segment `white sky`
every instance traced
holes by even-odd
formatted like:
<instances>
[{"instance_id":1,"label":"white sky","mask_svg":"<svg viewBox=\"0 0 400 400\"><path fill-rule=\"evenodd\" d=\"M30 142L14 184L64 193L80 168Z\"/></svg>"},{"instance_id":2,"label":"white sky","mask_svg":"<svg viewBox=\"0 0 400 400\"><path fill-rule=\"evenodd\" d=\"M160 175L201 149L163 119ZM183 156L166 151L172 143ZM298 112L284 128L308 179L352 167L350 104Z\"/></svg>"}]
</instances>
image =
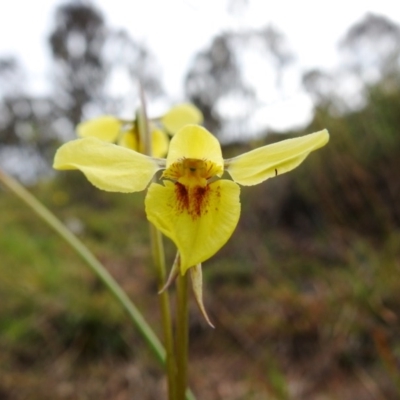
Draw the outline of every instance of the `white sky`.
<instances>
[{"instance_id":1,"label":"white sky","mask_svg":"<svg viewBox=\"0 0 400 400\"><path fill-rule=\"evenodd\" d=\"M271 24L285 34L291 48L298 55L295 66L297 73L290 75L286 84L284 96L276 94L265 66L253 64L251 72L260 76L260 93L265 102L265 108L260 111L260 120L277 129L306 123L311 114L311 103L300 87L300 72L315 67L332 70L337 63L336 44L351 25L358 21L369 11L388 17L400 24L400 0L340 0L332 1L300 0L248 0L248 5L235 13L227 13L228 0L92 0L104 14L107 24L113 28L126 28L134 38L148 46L163 69L163 82L173 101L182 101L183 91L182 79L190 64L192 56L209 45L212 36L224 29L238 30L245 27L262 27ZM46 42L56 6L64 2L53 0L13 0L7 2L3 0L0 9L0 56L16 54L29 74L30 91L45 91L50 62Z\"/></svg>"}]
</instances>

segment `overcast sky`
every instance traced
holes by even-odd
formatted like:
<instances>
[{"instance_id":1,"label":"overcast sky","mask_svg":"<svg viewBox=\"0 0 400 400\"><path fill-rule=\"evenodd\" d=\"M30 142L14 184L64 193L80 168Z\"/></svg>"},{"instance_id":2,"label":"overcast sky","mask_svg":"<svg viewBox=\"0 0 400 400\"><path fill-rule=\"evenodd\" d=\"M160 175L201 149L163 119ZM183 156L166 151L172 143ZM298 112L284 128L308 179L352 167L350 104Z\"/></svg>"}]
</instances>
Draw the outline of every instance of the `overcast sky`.
<instances>
[{"instance_id":1,"label":"overcast sky","mask_svg":"<svg viewBox=\"0 0 400 400\"><path fill-rule=\"evenodd\" d=\"M338 61L336 47L339 40L351 25L360 20L369 12L386 16L400 24L399 0L351 1L273 0L248 0L246 8L238 6L228 12L228 0L93 0L93 4L103 12L108 25L113 28L126 28L135 40L142 42L153 52L163 69L163 82L173 101L183 101L182 78L190 64L193 54L209 45L213 36L222 30L239 30L246 27L256 28L271 24L285 34L292 50L297 56L295 68L299 72L315 67L332 69ZM65 2L54 0L13 0L1 3L0 24L0 56L16 55L29 73L29 91L38 92L47 90L48 73L50 64L46 41L51 29L55 7ZM261 96L265 101L266 108L261 111L262 119L268 120L272 127L285 129L288 125L307 123L312 105L300 88L299 73L286 83L284 96L277 96L272 86L260 83ZM262 80L263 69L253 70L249 73L257 72ZM237 4L241 1L230 1Z\"/></svg>"}]
</instances>

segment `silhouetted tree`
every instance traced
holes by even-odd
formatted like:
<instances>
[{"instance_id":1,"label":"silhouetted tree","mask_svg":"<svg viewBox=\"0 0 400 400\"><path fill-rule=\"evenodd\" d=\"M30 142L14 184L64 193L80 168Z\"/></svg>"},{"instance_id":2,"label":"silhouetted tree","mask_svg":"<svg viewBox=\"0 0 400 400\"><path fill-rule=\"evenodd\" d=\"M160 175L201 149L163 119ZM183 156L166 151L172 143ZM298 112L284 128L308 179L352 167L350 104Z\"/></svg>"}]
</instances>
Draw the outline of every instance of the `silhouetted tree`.
<instances>
[{"instance_id":1,"label":"silhouetted tree","mask_svg":"<svg viewBox=\"0 0 400 400\"><path fill-rule=\"evenodd\" d=\"M271 26L262 29L260 33L255 32L256 39L259 35L266 48L267 53L272 61L274 65L276 72L276 86L279 87L281 86L283 77L284 70L295 58L293 53L290 48L287 40L284 34L277 29Z\"/></svg>"},{"instance_id":2,"label":"silhouetted tree","mask_svg":"<svg viewBox=\"0 0 400 400\"><path fill-rule=\"evenodd\" d=\"M147 49L134 41L126 32L108 29L100 12L88 2L75 1L60 6L55 13L54 28L49 37L49 43L54 62L53 81L54 92L46 96L30 95L25 89L25 72L15 58L9 57L0 59L0 163L10 171L17 174L26 181L32 181L45 172L49 172L55 150L60 141L64 141L74 137L74 126L84 118L92 117L96 113L119 113L123 105L122 97L110 95L111 78L113 74L125 73L129 85L134 89L131 93L132 97L137 96L137 81L141 81L148 95L155 96L163 93L155 60Z\"/></svg>"},{"instance_id":3,"label":"silhouetted tree","mask_svg":"<svg viewBox=\"0 0 400 400\"><path fill-rule=\"evenodd\" d=\"M25 73L22 67L19 62L15 57L11 56L0 57L0 97L15 97L23 92L24 88L24 84L26 80Z\"/></svg>"},{"instance_id":4,"label":"silhouetted tree","mask_svg":"<svg viewBox=\"0 0 400 400\"><path fill-rule=\"evenodd\" d=\"M376 90L376 84L380 91L385 90L389 92L395 92L399 90L400 84L400 26L384 17L371 14L367 14L362 20L351 26L340 42L339 46L343 61L339 67L332 71L309 70L303 76L303 85L313 98L317 107L325 109L332 113L342 114L362 109L368 104L371 90Z\"/></svg>"},{"instance_id":5,"label":"silhouetted tree","mask_svg":"<svg viewBox=\"0 0 400 400\"><path fill-rule=\"evenodd\" d=\"M348 66L356 77L366 82L375 82L381 79L391 79L391 82L398 85L398 73L400 65L400 26L387 18L382 16L371 14L367 14L364 19L352 26L341 41L340 46Z\"/></svg>"},{"instance_id":6,"label":"silhouetted tree","mask_svg":"<svg viewBox=\"0 0 400 400\"><path fill-rule=\"evenodd\" d=\"M155 68L156 62L147 49L135 42L125 31L108 29L100 11L91 5L80 2L72 2L57 8L55 19L55 27L49 38L50 45L55 64L55 76L56 100L60 110L60 115L67 119L72 127L85 118L85 111L88 107L98 113L110 112L115 113L123 107L122 96L111 97L110 87L113 83L114 74L120 76L124 74L127 85L133 88L132 92L124 91L131 96L137 95L137 85L140 80L148 95L159 95L162 91L159 75L159 71Z\"/></svg>"},{"instance_id":7,"label":"silhouetted tree","mask_svg":"<svg viewBox=\"0 0 400 400\"><path fill-rule=\"evenodd\" d=\"M284 68L295 58L290 50L284 35L271 26L263 29L247 30L239 32L226 32L215 37L209 48L200 52L196 55L187 75L185 85L188 98L196 104L202 111L205 117L205 125L212 131L218 134L226 135L228 131L233 133L238 137L248 131L249 121L259 102L257 95L257 89L266 82L269 77L263 77L261 82L251 79L244 69L246 58L251 52L255 53L271 65L275 71L275 76L270 77L275 80L275 86L280 89ZM260 75L255 78L260 80ZM231 110L228 114L227 109Z\"/></svg>"},{"instance_id":8,"label":"silhouetted tree","mask_svg":"<svg viewBox=\"0 0 400 400\"><path fill-rule=\"evenodd\" d=\"M328 107L332 104L334 93L335 83L335 79L328 72L317 69L312 69L304 73L302 77L302 83L305 89L310 95L314 102L314 104L324 108Z\"/></svg>"},{"instance_id":9,"label":"silhouetted tree","mask_svg":"<svg viewBox=\"0 0 400 400\"><path fill-rule=\"evenodd\" d=\"M27 94L25 87L25 72L17 59L10 57L0 59L0 85L1 89L0 98L0 165L9 172L18 175L26 182L34 181L38 175L49 169L45 159L49 149L54 145L56 139L51 128L51 119L54 108L52 100L46 97L37 97Z\"/></svg>"},{"instance_id":10,"label":"silhouetted tree","mask_svg":"<svg viewBox=\"0 0 400 400\"><path fill-rule=\"evenodd\" d=\"M55 82L56 88L55 99L63 114L75 125L82 119L83 106L95 98L100 97L106 76L105 66L102 56L106 35L104 20L100 12L91 6L80 3L72 3L60 6L56 11L54 29L49 38L50 46L55 64Z\"/></svg>"},{"instance_id":11,"label":"silhouetted tree","mask_svg":"<svg viewBox=\"0 0 400 400\"><path fill-rule=\"evenodd\" d=\"M187 95L202 111L205 118L205 124L211 131L216 132L220 130L222 117L217 110L218 101L227 96L236 94L243 97L252 95L252 90L244 83L237 58L232 48L232 39L234 35L229 33L218 35L212 42L210 48L197 54L186 78L186 89Z\"/></svg>"}]
</instances>

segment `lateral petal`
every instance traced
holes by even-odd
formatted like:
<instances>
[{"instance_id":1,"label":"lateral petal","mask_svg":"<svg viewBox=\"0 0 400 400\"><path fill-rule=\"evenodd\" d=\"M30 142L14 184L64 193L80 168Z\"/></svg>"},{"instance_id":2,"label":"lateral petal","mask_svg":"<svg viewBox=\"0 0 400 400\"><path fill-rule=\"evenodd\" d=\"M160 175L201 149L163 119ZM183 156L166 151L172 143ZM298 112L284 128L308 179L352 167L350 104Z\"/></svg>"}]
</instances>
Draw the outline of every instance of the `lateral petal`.
<instances>
[{"instance_id":1,"label":"lateral petal","mask_svg":"<svg viewBox=\"0 0 400 400\"><path fill-rule=\"evenodd\" d=\"M216 253L227 241L232 234L237 224L240 214L239 187L236 183L226 180L219 180L210 184L205 188L196 188L204 192L198 193L188 193L183 185L169 181L164 181L165 186L154 183L150 185L145 201L147 218L164 234L174 242L178 249L181 256L181 273L183 274L190 268L206 260Z\"/></svg>"},{"instance_id":2,"label":"lateral petal","mask_svg":"<svg viewBox=\"0 0 400 400\"><path fill-rule=\"evenodd\" d=\"M109 143L103 141L93 137L86 137L88 138L74 140L65 144L58 149L55 156L53 167L59 170L64 170L77 169L83 172L89 181L95 186L103 190L115 192L134 192L144 190L156 172L163 167L164 160L152 158L123 147Z\"/></svg>"},{"instance_id":3,"label":"lateral petal","mask_svg":"<svg viewBox=\"0 0 400 400\"><path fill-rule=\"evenodd\" d=\"M167 159L167 167L168 167L175 162L187 158L211 161L222 168L223 166L223 161L221 148L218 139L204 128L198 125L186 125L173 136L170 143Z\"/></svg>"},{"instance_id":4,"label":"lateral petal","mask_svg":"<svg viewBox=\"0 0 400 400\"><path fill-rule=\"evenodd\" d=\"M259 148L230 159L225 160L225 168L231 176L233 180L239 184L247 186L258 184L267 179L287 172L295 168L307 157L309 153L325 145L329 140L329 134L326 129L321 131L301 137L286 140Z\"/></svg>"},{"instance_id":5,"label":"lateral petal","mask_svg":"<svg viewBox=\"0 0 400 400\"><path fill-rule=\"evenodd\" d=\"M120 132L122 125L121 121L113 116L106 115L91 120L85 121L77 125L76 129L78 137L95 137L102 140L109 142L115 142Z\"/></svg>"}]
</instances>

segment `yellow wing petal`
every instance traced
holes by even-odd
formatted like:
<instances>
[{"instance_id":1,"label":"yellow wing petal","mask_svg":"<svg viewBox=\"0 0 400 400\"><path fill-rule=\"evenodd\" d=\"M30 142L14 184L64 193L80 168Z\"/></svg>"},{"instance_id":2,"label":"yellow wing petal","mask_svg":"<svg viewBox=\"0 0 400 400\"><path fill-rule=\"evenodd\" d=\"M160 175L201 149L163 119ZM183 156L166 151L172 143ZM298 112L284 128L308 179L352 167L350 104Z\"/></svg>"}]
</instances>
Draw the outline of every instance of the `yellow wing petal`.
<instances>
[{"instance_id":1,"label":"yellow wing petal","mask_svg":"<svg viewBox=\"0 0 400 400\"><path fill-rule=\"evenodd\" d=\"M115 142L118 136L122 126L122 123L115 117L106 115L101 117L83 122L79 124L76 129L78 137L95 137L102 140L109 142Z\"/></svg>"},{"instance_id":2,"label":"yellow wing petal","mask_svg":"<svg viewBox=\"0 0 400 400\"><path fill-rule=\"evenodd\" d=\"M163 160L154 159L118 145L111 144L89 136L88 138L80 139L69 142L60 147L56 153L53 166L55 169L62 170L78 169L83 172L89 181L95 186L103 190L117 192L134 192L144 190L156 172L163 167Z\"/></svg>"},{"instance_id":3,"label":"yellow wing petal","mask_svg":"<svg viewBox=\"0 0 400 400\"><path fill-rule=\"evenodd\" d=\"M229 173L234 181L242 185L248 186L257 184L267 179L287 172L295 168L307 157L309 153L325 145L329 140L329 134L327 130L323 130L318 132L301 137L286 140L256 149L225 161L225 168Z\"/></svg>"},{"instance_id":4,"label":"yellow wing petal","mask_svg":"<svg viewBox=\"0 0 400 400\"><path fill-rule=\"evenodd\" d=\"M239 186L232 181L220 180L210 184L205 188L196 188L202 192L188 194L182 185L168 181L164 181L165 186L154 183L150 185L145 201L147 218L164 234L174 242L181 256L181 273L183 274L190 268L206 260L212 256L225 244L232 234L237 224L240 215Z\"/></svg>"},{"instance_id":5,"label":"yellow wing petal","mask_svg":"<svg viewBox=\"0 0 400 400\"><path fill-rule=\"evenodd\" d=\"M198 125L187 125L179 131L171 140L167 158L167 167L168 167L175 162L185 158L205 160L211 161L222 168L223 166L223 161L221 149L219 142L216 137L204 128Z\"/></svg>"},{"instance_id":6,"label":"yellow wing petal","mask_svg":"<svg viewBox=\"0 0 400 400\"><path fill-rule=\"evenodd\" d=\"M184 104L180 104L173 107L160 119L163 125L171 134L175 134L177 132L183 127L188 124L201 124L203 121L203 116L200 110L191 104L185 103Z\"/></svg>"}]
</instances>

